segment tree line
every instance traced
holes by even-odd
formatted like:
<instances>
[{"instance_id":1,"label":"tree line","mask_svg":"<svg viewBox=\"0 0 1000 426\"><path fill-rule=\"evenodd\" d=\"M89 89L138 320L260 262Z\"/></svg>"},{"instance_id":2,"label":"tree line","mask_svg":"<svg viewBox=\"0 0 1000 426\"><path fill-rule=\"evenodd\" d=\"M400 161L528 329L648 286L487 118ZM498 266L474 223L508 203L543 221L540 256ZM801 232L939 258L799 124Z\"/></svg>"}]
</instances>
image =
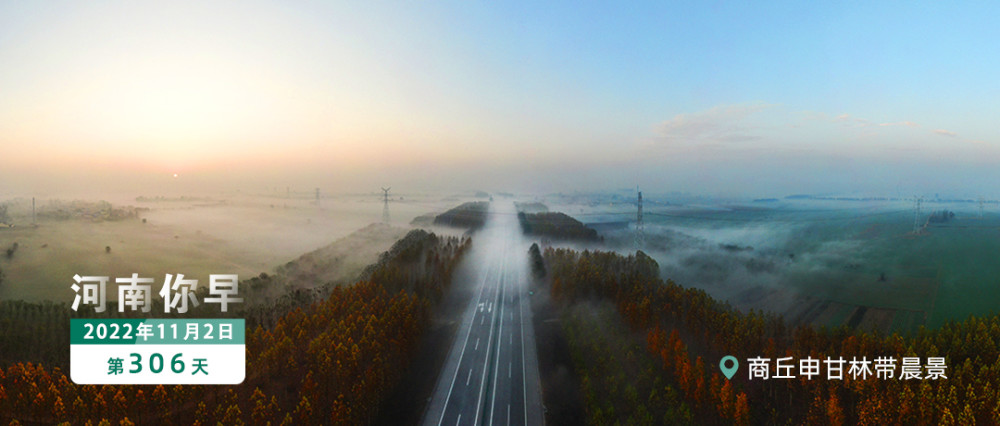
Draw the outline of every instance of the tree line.
<instances>
[{"instance_id":1,"label":"tree line","mask_svg":"<svg viewBox=\"0 0 1000 426\"><path fill-rule=\"evenodd\" d=\"M743 313L697 289L687 288L658 277L658 264L640 251L627 257L614 253L547 248L543 254L549 275L545 281L554 299L565 306L583 303L604 303L613 305L617 318L631 330L634 339L644 342L646 357L658 365L653 374L677 389L697 423L774 424L1000 424L1000 316L994 315L956 320L936 329L922 328L911 335L885 335L844 327L788 326L780 316L754 311ZM947 379L900 380L898 367L894 378L855 379L846 374L843 380L798 376L792 379L749 380L745 360L759 356L773 360L784 357L804 359L892 357L898 361L903 357L945 357ZM723 377L717 364L724 355L734 355L743 365L731 381ZM636 412L640 409L627 399L619 401L617 411ZM598 406L588 404L588 416L594 420ZM670 413L652 412L654 420ZM608 388L591 391L608 396Z\"/></svg>"},{"instance_id":2,"label":"tree line","mask_svg":"<svg viewBox=\"0 0 1000 426\"><path fill-rule=\"evenodd\" d=\"M0 369L0 420L16 423L56 423L68 421L81 424L131 424L138 422L173 424L363 424L372 422L382 401L399 382L410 363L433 309L451 280L453 270L472 242L468 239L446 238L422 231L414 231L395 246L364 279L353 285L331 288L329 296L288 309L270 324L260 321L248 328L246 341L247 375L243 383L236 386L161 386L74 385L61 367L47 367L41 362L14 362ZM68 323L68 315L49 305L47 313L35 313L28 303L17 310L19 316L52 315L52 323ZM69 350L65 344L56 350Z\"/></svg>"}]
</instances>

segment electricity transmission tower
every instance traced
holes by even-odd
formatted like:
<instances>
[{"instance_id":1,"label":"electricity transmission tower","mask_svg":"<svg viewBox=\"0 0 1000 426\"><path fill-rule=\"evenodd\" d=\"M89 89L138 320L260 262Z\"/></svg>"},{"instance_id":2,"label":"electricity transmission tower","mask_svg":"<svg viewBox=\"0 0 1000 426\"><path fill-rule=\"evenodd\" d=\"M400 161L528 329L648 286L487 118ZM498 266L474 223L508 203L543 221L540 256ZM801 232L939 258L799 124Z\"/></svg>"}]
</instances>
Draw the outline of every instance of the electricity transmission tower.
<instances>
[{"instance_id":1,"label":"electricity transmission tower","mask_svg":"<svg viewBox=\"0 0 1000 426\"><path fill-rule=\"evenodd\" d=\"M913 233L918 234L920 230L920 224L919 224L921 204L922 202L922 197L915 197L914 202L914 208L915 214L914 218Z\"/></svg>"},{"instance_id":2,"label":"electricity transmission tower","mask_svg":"<svg viewBox=\"0 0 1000 426\"><path fill-rule=\"evenodd\" d=\"M637 250L642 248L644 245L644 230L643 213L642 194L639 190L637 185L638 198L637 201L637 215L635 233L635 245Z\"/></svg>"},{"instance_id":3,"label":"electricity transmission tower","mask_svg":"<svg viewBox=\"0 0 1000 426\"><path fill-rule=\"evenodd\" d=\"M387 224L390 222L389 206L388 202L389 202L388 194L391 187L387 188L380 188L383 190L384 194L383 200L384 202L383 206L382 221Z\"/></svg>"}]
</instances>

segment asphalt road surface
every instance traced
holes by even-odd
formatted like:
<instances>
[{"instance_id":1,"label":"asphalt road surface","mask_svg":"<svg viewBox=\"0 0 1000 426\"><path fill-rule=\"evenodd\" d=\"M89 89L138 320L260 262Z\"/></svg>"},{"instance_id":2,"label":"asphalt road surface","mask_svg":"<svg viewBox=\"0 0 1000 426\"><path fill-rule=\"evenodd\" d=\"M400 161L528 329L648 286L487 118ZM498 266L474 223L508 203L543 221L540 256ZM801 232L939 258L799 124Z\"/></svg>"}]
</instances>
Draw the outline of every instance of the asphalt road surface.
<instances>
[{"instance_id":1,"label":"asphalt road surface","mask_svg":"<svg viewBox=\"0 0 1000 426\"><path fill-rule=\"evenodd\" d=\"M485 227L473 237L474 248L467 259L478 269L479 286L465 313L423 419L424 425L542 425L544 420L535 341L532 325L528 281L527 242L523 239L513 205L494 201Z\"/></svg>"}]
</instances>

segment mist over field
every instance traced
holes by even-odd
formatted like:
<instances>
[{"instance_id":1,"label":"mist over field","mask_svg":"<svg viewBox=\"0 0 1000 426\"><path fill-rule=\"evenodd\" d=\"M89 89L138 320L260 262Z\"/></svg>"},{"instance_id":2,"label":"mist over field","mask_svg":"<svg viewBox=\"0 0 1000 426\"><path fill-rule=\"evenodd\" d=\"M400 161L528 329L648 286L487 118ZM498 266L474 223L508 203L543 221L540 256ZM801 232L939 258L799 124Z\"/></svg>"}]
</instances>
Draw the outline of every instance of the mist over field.
<instances>
[{"instance_id":1,"label":"mist over field","mask_svg":"<svg viewBox=\"0 0 1000 426\"><path fill-rule=\"evenodd\" d=\"M893 2L306 2L178 0L167 2L0 2L0 424L672 424L1000 424L1000 126L996 126L1000 90L999 3ZM125 372L111 345L97 357L80 357L74 324L140 323L146 319L245 323L244 357L202 345L183 350L245 369L241 384L199 386L173 367ZM789 356L794 372L807 373L805 357L852 360L844 377L768 377ZM188 310L171 305L206 299L215 274L236 275L240 301L226 311L207 301ZM72 290L76 277L109 277L105 301L86 300L95 287ZM198 281L191 293L163 286L170 274ZM150 287L121 288L114 282L134 275L154 281ZM94 372L99 386L82 386L73 371ZM141 373L167 386L131 386ZM878 374L866 377L864 364L881 359ZM125 307L127 299L149 301L144 310Z\"/></svg>"},{"instance_id":2,"label":"mist over field","mask_svg":"<svg viewBox=\"0 0 1000 426\"><path fill-rule=\"evenodd\" d=\"M457 235L458 229L432 226L433 217L467 200L494 196L501 205L517 200L548 203L548 210L565 212L586 223L616 222L621 225L599 232L604 241L569 246L595 250L614 250L627 254L639 248L659 262L661 276L684 286L700 288L744 311L752 309L778 313L790 321L823 325L853 324L889 331L909 332L919 325L931 326L970 314L986 314L993 308L988 299L968 297L969 291L993 291L988 252L976 250L994 248L995 202L985 203L981 220L978 200L929 198L924 205L920 221L941 210L955 212L955 220L926 228L925 234L913 235L913 200L885 196L866 201L835 200L836 196L758 202L746 197L707 197L654 190L646 196L645 239L642 247L635 246L635 203L628 191L544 194L473 191L390 193L390 225L427 227L440 233ZM13 227L0 229L0 248L19 243L16 253L0 260L4 275L0 299L69 301L73 294L67 289L74 274L125 277L134 272L161 280L164 274L182 273L206 284L209 274L237 273L242 279L272 273L291 260L335 242L382 219L383 200L377 191L333 195L306 189L275 185L255 191L206 192L187 195L115 195L93 198L36 198L37 227L31 225L31 198L17 197L5 200ZM341 281L348 281L401 234L358 235L355 240L339 242L341 255L330 251L324 258L345 260ZM100 216L119 211L133 216L113 220Z\"/></svg>"},{"instance_id":3,"label":"mist over field","mask_svg":"<svg viewBox=\"0 0 1000 426\"><path fill-rule=\"evenodd\" d=\"M562 196L552 200L551 207L561 209L600 229L605 224L620 224L602 232L604 244L576 244L554 241L552 245L594 250L612 249L627 255L639 248L659 262L661 276L683 286L699 288L745 312L752 310L778 313L790 322L830 326L847 325L886 332L912 333L920 325L933 327L971 315L986 315L996 309L991 297L972 297L997 293L997 281L990 254L999 249L997 203L986 200L981 207L977 199L952 200L926 199L916 219L913 199L837 200L831 197L753 201L749 199L691 199L669 194L645 196L644 244L635 245L635 202L611 193L588 197ZM940 223L930 220L941 211L952 213L951 219ZM914 234L914 220L918 221L921 231Z\"/></svg>"},{"instance_id":4,"label":"mist over field","mask_svg":"<svg viewBox=\"0 0 1000 426\"><path fill-rule=\"evenodd\" d=\"M92 198L36 198L36 223L32 225L31 198L17 198L0 201L7 209L8 221L0 229L0 246L5 250L17 244L16 252L0 257L0 268L4 275L0 288L0 299L11 300L71 302L74 294L69 288L74 275L111 277L108 300L116 300L114 277L129 277L133 272L161 283L165 274L183 274L207 286L209 274L238 274L242 280L262 273L273 274L276 268L309 252L329 245L370 225L382 222L383 201L375 194L333 196L323 194L317 203L314 193L292 193L283 187L280 195L272 191L264 194L215 193L178 196L147 195ZM371 232L358 236L362 240L341 242L343 253L327 255L350 260L337 268L356 274L403 235ZM407 229L413 217L447 208L451 202L441 202L439 197L414 196L411 200L394 194L388 224ZM349 283L357 275L342 280Z\"/></svg>"}]
</instances>

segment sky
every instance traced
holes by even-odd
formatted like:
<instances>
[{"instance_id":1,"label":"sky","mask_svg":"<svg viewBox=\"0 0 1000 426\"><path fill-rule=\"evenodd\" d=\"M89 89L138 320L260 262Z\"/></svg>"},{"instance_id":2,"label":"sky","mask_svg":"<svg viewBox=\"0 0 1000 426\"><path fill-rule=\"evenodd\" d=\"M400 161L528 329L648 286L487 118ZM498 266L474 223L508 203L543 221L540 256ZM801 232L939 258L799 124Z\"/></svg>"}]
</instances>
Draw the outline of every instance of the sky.
<instances>
[{"instance_id":1,"label":"sky","mask_svg":"<svg viewBox=\"0 0 1000 426\"><path fill-rule=\"evenodd\" d=\"M471 190L565 192L644 187L647 192L668 191L759 197L796 193L911 194L941 193L1000 198L1000 131L996 125L1000 92L1000 28L995 22L1000 6L991 2L605 2L0 2L0 195L78 190L154 192L302 187L364 193L385 185L411 192Z\"/></svg>"}]
</instances>

